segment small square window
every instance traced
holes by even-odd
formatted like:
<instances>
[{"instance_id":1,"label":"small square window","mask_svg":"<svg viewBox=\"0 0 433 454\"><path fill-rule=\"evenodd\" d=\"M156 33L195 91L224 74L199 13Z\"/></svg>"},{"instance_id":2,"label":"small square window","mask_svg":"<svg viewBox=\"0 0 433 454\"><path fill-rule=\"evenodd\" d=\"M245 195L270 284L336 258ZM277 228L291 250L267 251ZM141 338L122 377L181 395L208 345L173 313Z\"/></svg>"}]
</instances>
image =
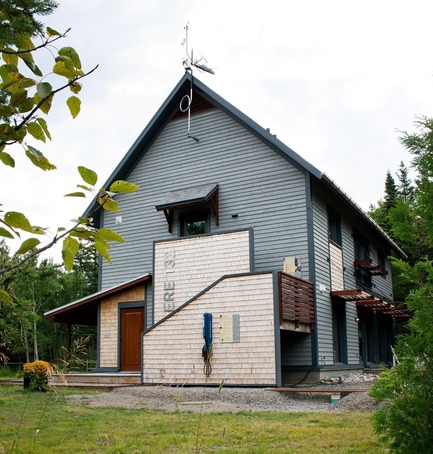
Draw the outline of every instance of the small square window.
<instances>
[{"instance_id":1,"label":"small square window","mask_svg":"<svg viewBox=\"0 0 433 454\"><path fill-rule=\"evenodd\" d=\"M181 214L179 217L180 233L180 237L197 235L202 235L210 232L210 227L209 212L206 210L202 211L197 211Z\"/></svg>"}]
</instances>

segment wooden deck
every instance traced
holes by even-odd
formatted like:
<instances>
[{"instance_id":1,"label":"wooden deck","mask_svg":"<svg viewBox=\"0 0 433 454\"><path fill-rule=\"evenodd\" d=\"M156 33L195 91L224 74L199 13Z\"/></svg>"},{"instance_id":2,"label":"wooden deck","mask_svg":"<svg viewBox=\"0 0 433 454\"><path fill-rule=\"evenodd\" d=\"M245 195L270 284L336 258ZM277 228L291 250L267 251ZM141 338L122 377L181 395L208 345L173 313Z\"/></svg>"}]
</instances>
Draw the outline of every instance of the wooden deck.
<instances>
[{"instance_id":1,"label":"wooden deck","mask_svg":"<svg viewBox=\"0 0 433 454\"><path fill-rule=\"evenodd\" d=\"M343 397L347 394L353 393L364 392L368 392L368 389L350 388L312 388L314 387L306 388L285 388L269 388L269 391L273 391L283 393L313 393L330 394L331 399L331 403L335 403L339 401Z\"/></svg>"}]
</instances>

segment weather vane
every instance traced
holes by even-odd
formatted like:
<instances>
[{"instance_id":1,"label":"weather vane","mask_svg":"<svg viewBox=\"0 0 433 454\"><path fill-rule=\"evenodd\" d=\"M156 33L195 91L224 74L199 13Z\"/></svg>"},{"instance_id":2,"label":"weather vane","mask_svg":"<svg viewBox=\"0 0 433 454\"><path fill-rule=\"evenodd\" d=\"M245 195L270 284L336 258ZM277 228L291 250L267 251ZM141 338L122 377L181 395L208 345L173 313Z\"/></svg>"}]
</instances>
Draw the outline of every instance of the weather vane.
<instances>
[{"instance_id":1,"label":"weather vane","mask_svg":"<svg viewBox=\"0 0 433 454\"><path fill-rule=\"evenodd\" d=\"M192 74L192 67L195 67L202 71L212 74L215 74L213 70L202 62L203 60L207 63L206 59L203 56L199 59L194 60L193 55L193 49L191 49L191 54L189 53L188 42L188 37L189 23L184 27L185 31L185 37L181 44L185 46L185 50L187 57L183 61L183 65L186 71L190 71Z\"/></svg>"},{"instance_id":2,"label":"weather vane","mask_svg":"<svg viewBox=\"0 0 433 454\"><path fill-rule=\"evenodd\" d=\"M199 59L194 60L193 55L193 51L191 48L191 53L189 53L188 42L188 37L189 23L184 27L185 31L185 37L181 44L185 46L186 57L183 61L183 65L186 71L191 73L190 93L186 95L181 99L179 108L183 112L188 114L188 132L187 137L193 139L198 143L199 139L191 134L191 107L193 96L193 66L201 71L206 72L211 74L215 74L213 70L203 63L202 64L203 59L207 64L206 58L202 57Z\"/></svg>"}]
</instances>

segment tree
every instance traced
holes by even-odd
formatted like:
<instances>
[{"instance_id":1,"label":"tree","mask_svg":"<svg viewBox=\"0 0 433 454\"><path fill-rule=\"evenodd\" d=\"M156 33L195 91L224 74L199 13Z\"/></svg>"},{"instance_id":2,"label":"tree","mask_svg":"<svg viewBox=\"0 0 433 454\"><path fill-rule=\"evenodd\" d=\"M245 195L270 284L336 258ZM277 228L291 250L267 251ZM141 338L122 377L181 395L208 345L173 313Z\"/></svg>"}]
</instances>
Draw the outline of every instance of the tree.
<instances>
[{"instance_id":1,"label":"tree","mask_svg":"<svg viewBox=\"0 0 433 454\"><path fill-rule=\"evenodd\" d=\"M9 357L12 362L31 361L41 359L57 362L64 357L65 352L62 347L66 334L65 327L61 324L55 324L45 318L43 314L48 311L68 302L79 299L97 290L97 266L98 258L93 247L89 245L83 245L82 250L76 257L72 272L65 272L62 266L54 264L49 260L44 260L40 263L34 258L21 267L9 272L7 278L3 282L3 289L8 291L13 299L13 304L4 304L1 309L0 326L0 356ZM0 240L0 262L8 262L16 258L10 256L9 249L4 242ZM95 331L87 326L85 330L76 327L74 337L85 337L90 334L93 341Z\"/></svg>"},{"instance_id":2,"label":"tree","mask_svg":"<svg viewBox=\"0 0 433 454\"><path fill-rule=\"evenodd\" d=\"M14 153L22 149L32 164L44 171L55 170L55 166L34 144L30 145L29 140L35 140L43 143L51 139L46 117L49 113L57 93L68 90L72 93L65 102L73 119L80 113L81 102L78 96L82 88L81 80L91 74L97 67L85 72L82 68L78 53L73 48L68 46L57 49L53 44L66 38L68 31L61 33L49 27L45 27L34 16L51 14L57 5L54 1L36 0L0 0L0 19L2 26L0 33L0 160L3 165L15 167ZM78 170L82 180L78 185L78 190L66 195L73 197L91 197L97 200L95 211L87 217L77 217L71 228L59 227L47 244L41 248L39 236L47 234L47 230L32 224L24 213L17 210L0 211L0 236L13 239L30 234L21 244L16 253L19 258L0 270L0 277L13 269L21 266L58 242L63 241L63 259L67 269L72 270L74 258L80 247L80 240L91 240L94 246L104 259L110 261L109 249L111 241L124 242L123 238L114 231L107 229L97 229L93 224L93 217L97 209L118 211L118 204L114 197L119 193L127 193L137 190L138 186L122 180L116 181L107 189L96 189L98 178L96 172L79 165ZM51 68L43 71L36 61L36 57L47 48L53 59ZM0 301L12 302L12 298L5 290L0 290Z\"/></svg>"},{"instance_id":3,"label":"tree","mask_svg":"<svg viewBox=\"0 0 433 454\"><path fill-rule=\"evenodd\" d=\"M415 123L416 129L414 133L403 133L400 139L402 143L413 157L412 167L416 172L413 189L408 197L399 197L395 206L390 209L389 218L392 234L408 253L410 261L393 260L393 273L396 277L398 291L406 295L405 301L413 316L408 325L408 332L398 338L395 350L399 362L392 370L384 372L372 388L371 393L383 406L375 413L373 421L375 428L382 437L391 444L392 451L404 453L430 452L433 441L433 395L431 386L433 382L433 192L433 120L425 117L419 117ZM403 171L400 182L405 181L407 186L407 172Z\"/></svg>"},{"instance_id":4,"label":"tree","mask_svg":"<svg viewBox=\"0 0 433 454\"><path fill-rule=\"evenodd\" d=\"M390 371L383 372L380 379L375 382L370 392L382 406L373 416L373 423L376 430L385 441L389 442L393 451L400 453L413 453L430 452L433 441L433 394L432 390L433 376L433 263L429 261L420 261L413 268L406 263L398 262L402 272L406 274L409 280L418 284L418 289L413 291L405 301L415 316L409 321L409 332L399 338L395 350L399 363Z\"/></svg>"},{"instance_id":5,"label":"tree","mask_svg":"<svg viewBox=\"0 0 433 454\"><path fill-rule=\"evenodd\" d=\"M399 192L397 186L393 177L390 171L388 170L386 175L385 184L385 190L384 199L379 201L377 207L373 206L370 206L369 214L385 231L387 233L391 235L391 228L389 219L389 215L390 211L396 204L399 196Z\"/></svg>"},{"instance_id":6,"label":"tree","mask_svg":"<svg viewBox=\"0 0 433 454\"><path fill-rule=\"evenodd\" d=\"M400 164L397 175L399 181L398 190L399 195L401 196L404 202L412 202L414 197L414 189L411 181L409 177L409 169L405 165L403 161L401 161Z\"/></svg>"}]
</instances>

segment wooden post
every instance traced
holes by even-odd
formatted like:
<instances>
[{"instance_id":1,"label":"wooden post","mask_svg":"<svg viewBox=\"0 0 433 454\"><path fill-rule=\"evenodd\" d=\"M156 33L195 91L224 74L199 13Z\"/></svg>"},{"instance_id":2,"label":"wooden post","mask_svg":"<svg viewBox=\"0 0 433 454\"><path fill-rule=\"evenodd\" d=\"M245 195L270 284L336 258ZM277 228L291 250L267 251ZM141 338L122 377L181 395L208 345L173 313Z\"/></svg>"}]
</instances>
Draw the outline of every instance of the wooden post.
<instances>
[{"instance_id":1,"label":"wooden post","mask_svg":"<svg viewBox=\"0 0 433 454\"><path fill-rule=\"evenodd\" d=\"M70 371L71 352L72 344L72 324L70 323L68 323L67 335L67 339L66 356L67 368L66 366L67 371Z\"/></svg>"}]
</instances>

